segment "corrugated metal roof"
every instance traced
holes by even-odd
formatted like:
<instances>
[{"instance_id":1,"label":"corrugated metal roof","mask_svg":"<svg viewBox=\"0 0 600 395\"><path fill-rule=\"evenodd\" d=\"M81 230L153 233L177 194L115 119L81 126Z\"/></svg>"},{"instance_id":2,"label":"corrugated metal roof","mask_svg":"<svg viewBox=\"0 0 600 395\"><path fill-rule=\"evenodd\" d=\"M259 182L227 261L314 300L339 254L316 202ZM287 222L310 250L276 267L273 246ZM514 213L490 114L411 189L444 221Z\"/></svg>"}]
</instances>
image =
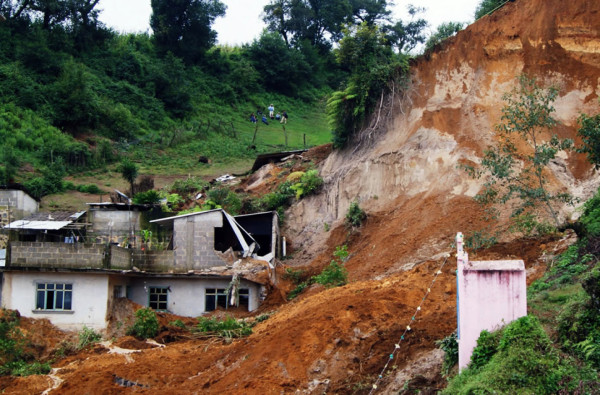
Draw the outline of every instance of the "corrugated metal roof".
<instances>
[{"instance_id":1,"label":"corrugated metal roof","mask_svg":"<svg viewBox=\"0 0 600 395\"><path fill-rule=\"evenodd\" d=\"M87 212L83 211L81 212L63 211L55 211L53 212L41 212L35 213L27 217L23 218L24 221L47 221L45 222L55 221L59 222L66 221L72 221L80 217Z\"/></svg>"},{"instance_id":2,"label":"corrugated metal roof","mask_svg":"<svg viewBox=\"0 0 600 395\"><path fill-rule=\"evenodd\" d=\"M15 221L5 226L4 229L9 229L18 230L22 229L37 230L58 230L72 223L72 221L40 221L18 220L20 221Z\"/></svg>"}]
</instances>

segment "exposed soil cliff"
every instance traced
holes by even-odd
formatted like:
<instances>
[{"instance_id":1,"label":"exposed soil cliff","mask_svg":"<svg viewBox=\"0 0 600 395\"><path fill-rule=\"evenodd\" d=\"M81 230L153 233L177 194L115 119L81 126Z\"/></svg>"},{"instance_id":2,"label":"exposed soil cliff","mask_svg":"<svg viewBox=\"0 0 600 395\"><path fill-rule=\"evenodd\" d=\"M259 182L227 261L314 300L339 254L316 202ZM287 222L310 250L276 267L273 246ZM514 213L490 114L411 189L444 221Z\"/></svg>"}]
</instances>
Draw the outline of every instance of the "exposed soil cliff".
<instances>
[{"instance_id":1,"label":"exposed soil cliff","mask_svg":"<svg viewBox=\"0 0 600 395\"><path fill-rule=\"evenodd\" d=\"M329 262L334 246L349 242L351 255L347 263L351 282L344 287L327 290L314 286L293 301L274 308L272 316L255 327L252 336L230 343L201 340L181 341L124 355L99 346L92 351L61 362L54 377L21 378L1 382L7 393L35 393L56 386L52 393L123 393L123 383L132 383L137 393L225 393L250 394L311 393L360 393L368 391L397 343L401 347L382 383L383 393L418 387L426 393L445 385L440 373L442 355L434 348L434 341L445 337L456 327L454 258L446 258L456 231L468 232L482 228L480 208L472 201L480 186L457 167L459 163L477 162L485 147L494 142L493 125L498 124L503 94L514 86L518 75L526 72L545 84L557 85L561 92L555 104L560 136L576 137L576 120L580 112L599 113L600 77L600 2L593 0L516 0L465 29L432 53L415 61L409 92L397 101L388 130L361 148L332 153L319 168L327 183L321 194L301 201L288 211L286 231L296 252L292 265L310 264L319 268ZM505 242L476 258L524 258L530 281L540 276L547 261L536 259L545 251L545 260L566 247L567 241L549 240ZM598 178L582 156L570 153L554 165L552 187L566 189L576 196L589 197L598 187ZM357 198L370 217L358 233L350 234L340 225L350 203ZM562 214L569 217L574 209L565 207ZM412 329L401 339L409 324ZM268 312L269 304L260 313ZM325 223L332 227L327 233Z\"/></svg>"}]
</instances>

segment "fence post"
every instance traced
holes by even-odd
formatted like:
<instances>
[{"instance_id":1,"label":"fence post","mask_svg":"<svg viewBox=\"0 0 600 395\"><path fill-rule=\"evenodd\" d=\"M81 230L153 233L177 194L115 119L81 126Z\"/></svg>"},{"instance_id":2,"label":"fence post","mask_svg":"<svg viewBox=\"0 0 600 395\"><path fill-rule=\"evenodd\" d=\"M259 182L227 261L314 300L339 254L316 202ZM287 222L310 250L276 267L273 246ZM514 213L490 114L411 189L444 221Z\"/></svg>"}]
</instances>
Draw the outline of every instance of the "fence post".
<instances>
[{"instance_id":1,"label":"fence post","mask_svg":"<svg viewBox=\"0 0 600 395\"><path fill-rule=\"evenodd\" d=\"M303 134L303 143L305 149L306 147L306 134Z\"/></svg>"},{"instance_id":2,"label":"fence post","mask_svg":"<svg viewBox=\"0 0 600 395\"><path fill-rule=\"evenodd\" d=\"M258 122L256 122L254 134L252 142L253 145L255 142L256 137L258 128Z\"/></svg>"}]
</instances>

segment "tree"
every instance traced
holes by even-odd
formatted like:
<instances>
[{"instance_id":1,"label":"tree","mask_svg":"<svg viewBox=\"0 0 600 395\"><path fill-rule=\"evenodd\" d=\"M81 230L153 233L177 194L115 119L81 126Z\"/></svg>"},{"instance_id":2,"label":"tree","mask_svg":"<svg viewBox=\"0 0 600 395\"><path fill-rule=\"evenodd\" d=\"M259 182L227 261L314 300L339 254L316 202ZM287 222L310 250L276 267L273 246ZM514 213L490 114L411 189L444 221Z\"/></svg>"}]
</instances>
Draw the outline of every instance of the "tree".
<instances>
[{"instance_id":1,"label":"tree","mask_svg":"<svg viewBox=\"0 0 600 395\"><path fill-rule=\"evenodd\" d=\"M125 158L119 166L118 170L121 174L124 179L130 183L131 189L131 196L135 195L134 194L134 187L135 181L138 175L139 170L138 166L127 158Z\"/></svg>"},{"instance_id":2,"label":"tree","mask_svg":"<svg viewBox=\"0 0 600 395\"><path fill-rule=\"evenodd\" d=\"M425 52L426 52L432 49L447 38L453 36L461 30L462 30L464 24L460 22L445 22L440 25L435 33L431 35L425 44Z\"/></svg>"},{"instance_id":3,"label":"tree","mask_svg":"<svg viewBox=\"0 0 600 395\"><path fill-rule=\"evenodd\" d=\"M161 53L165 54L169 51L185 60L189 64L196 64L201 60L202 56L216 41L217 33L210 28L216 18L225 14L226 6L218 0L151 0L152 12L150 25L154 32L154 38L157 48Z\"/></svg>"},{"instance_id":4,"label":"tree","mask_svg":"<svg viewBox=\"0 0 600 395\"><path fill-rule=\"evenodd\" d=\"M408 53L419 44L425 42L424 30L429 24L422 18L416 19L414 18L425 9L409 5L408 9L411 19L408 23L400 20L391 25L385 25L381 28L385 34L386 39L392 47L396 48L397 51L401 53Z\"/></svg>"},{"instance_id":5,"label":"tree","mask_svg":"<svg viewBox=\"0 0 600 395\"><path fill-rule=\"evenodd\" d=\"M491 12L508 2L509 0L482 0L477 7L475 13L475 20L479 19L487 14Z\"/></svg>"},{"instance_id":6,"label":"tree","mask_svg":"<svg viewBox=\"0 0 600 395\"><path fill-rule=\"evenodd\" d=\"M506 103L502 110L501 123L495 127L500 141L498 145L485 150L481 163L482 170L469 169L472 175L478 177L484 174L488 176L482 191L476 196L476 200L485 205L502 204L515 202L511 216L518 230L529 232L535 230L540 234L544 228L542 209L552 218L554 225L558 227L560 223L555 207L556 203L573 204L573 198L567 193L550 191L548 187L547 174L549 164L554 161L558 152L570 149L574 142L570 139L559 139L556 134L549 134L558 122L550 114L555 111L551 103L556 99L558 91L554 88L544 89L538 86L535 80L523 75L519 77L519 85L508 94L502 96Z\"/></svg>"},{"instance_id":7,"label":"tree","mask_svg":"<svg viewBox=\"0 0 600 395\"><path fill-rule=\"evenodd\" d=\"M583 141L583 146L578 149L578 152L586 153L589 161L594 165L596 169L600 169L600 114L593 116L582 114L578 120L581 126L578 132Z\"/></svg>"},{"instance_id":8,"label":"tree","mask_svg":"<svg viewBox=\"0 0 600 395\"><path fill-rule=\"evenodd\" d=\"M63 22L68 18L69 14L68 1L64 0L31 0L29 3L29 8L35 15L41 15L42 27L48 31L50 28Z\"/></svg>"},{"instance_id":9,"label":"tree","mask_svg":"<svg viewBox=\"0 0 600 395\"><path fill-rule=\"evenodd\" d=\"M340 148L346 145L350 137L363 127L363 122L379 100L381 95L389 88L389 83L408 70L407 56L400 54L395 54L378 27L364 23L345 30L344 36L336 53L338 61L343 69L351 72L347 83L344 89L333 93L327 103L327 116L334 135L334 146Z\"/></svg>"}]
</instances>

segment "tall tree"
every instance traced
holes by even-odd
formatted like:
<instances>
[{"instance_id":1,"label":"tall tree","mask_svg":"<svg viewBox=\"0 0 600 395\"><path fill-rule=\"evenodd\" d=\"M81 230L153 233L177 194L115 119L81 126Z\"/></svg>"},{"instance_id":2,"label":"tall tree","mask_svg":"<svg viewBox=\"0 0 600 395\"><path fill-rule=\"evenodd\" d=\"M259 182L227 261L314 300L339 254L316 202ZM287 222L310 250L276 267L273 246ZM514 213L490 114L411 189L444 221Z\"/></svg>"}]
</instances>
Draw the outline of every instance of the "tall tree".
<instances>
[{"instance_id":1,"label":"tall tree","mask_svg":"<svg viewBox=\"0 0 600 395\"><path fill-rule=\"evenodd\" d=\"M267 24L269 30L280 33L288 45L297 45L306 39L313 45L328 50L333 42L337 42L341 38L341 34L344 24L352 20L353 7L348 0L331 1L327 0L272 0L264 9L265 15L264 20Z\"/></svg>"},{"instance_id":2,"label":"tall tree","mask_svg":"<svg viewBox=\"0 0 600 395\"><path fill-rule=\"evenodd\" d=\"M41 16L42 25L44 29L48 30L52 27L65 21L69 17L68 0L31 0L29 3L29 9L34 13L32 14Z\"/></svg>"},{"instance_id":3,"label":"tall tree","mask_svg":"<svg viewBox=\"0 0 600 395\"><path fill-rule=\"evenodd\" d=\"M225 14L226 6L218 0L151 0L152 12L150 24L154 32L154 38L158 50L163 53L171 52L184 60L189 64L198 63L207 49L211 47L216 41L216 32L210 28L216 18Z\"/></svg>"}]
</instances>

